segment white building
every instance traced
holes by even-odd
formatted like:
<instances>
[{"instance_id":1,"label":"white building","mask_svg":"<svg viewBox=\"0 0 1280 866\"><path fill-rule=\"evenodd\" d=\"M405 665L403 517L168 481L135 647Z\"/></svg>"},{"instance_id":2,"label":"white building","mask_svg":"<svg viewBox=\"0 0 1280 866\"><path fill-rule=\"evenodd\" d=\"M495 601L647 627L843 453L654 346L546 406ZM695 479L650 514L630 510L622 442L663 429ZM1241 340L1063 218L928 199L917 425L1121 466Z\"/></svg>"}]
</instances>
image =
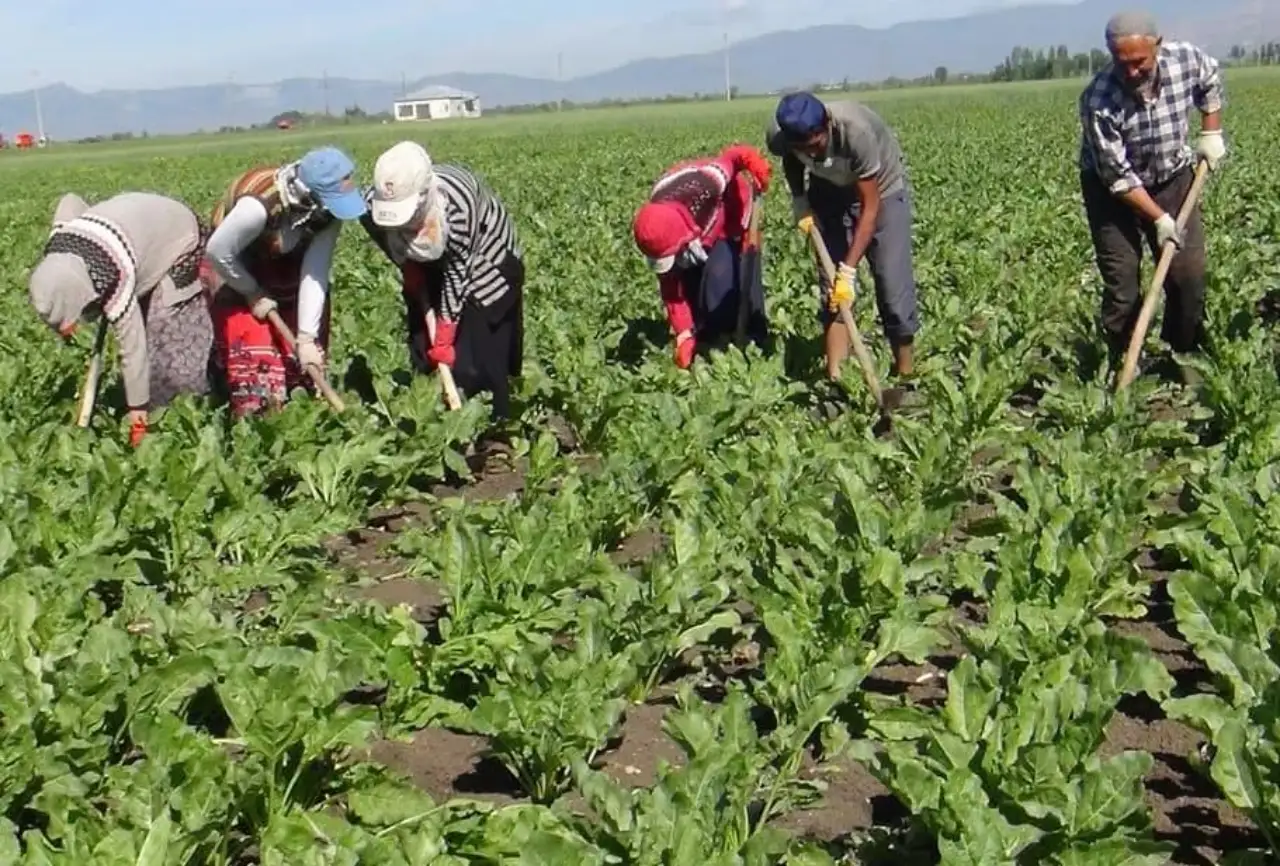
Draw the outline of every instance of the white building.
<instances>
[{"instance_id":1,"label":"white building","mask_svg":"<svg viewBox=\"0 0 1280 866\"><path fill-rule=\"evenodd\" d=\"M479 117L481 113L479 98L476 94L445 86L430 86L408 94L394 102L393 115L397 121L433 120L462 117Z\"/></svg>"}]
</instances>

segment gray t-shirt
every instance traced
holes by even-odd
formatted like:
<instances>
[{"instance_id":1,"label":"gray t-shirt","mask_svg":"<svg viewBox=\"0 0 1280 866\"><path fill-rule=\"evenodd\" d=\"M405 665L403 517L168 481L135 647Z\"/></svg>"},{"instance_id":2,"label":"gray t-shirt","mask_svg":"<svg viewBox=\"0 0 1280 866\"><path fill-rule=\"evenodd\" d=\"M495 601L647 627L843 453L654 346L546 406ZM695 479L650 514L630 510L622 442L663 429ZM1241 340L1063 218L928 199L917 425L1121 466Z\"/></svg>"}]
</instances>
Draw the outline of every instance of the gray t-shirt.
<instances>
[{"instance_id":1,"label":"gray t-shirt","mask_svg":"<svg viewBox=\"0 0 1280 866\"><path fill-rule=\"evenodd\" d=\"M847 100L826 103L832 122L832 128L826 156L815 161L808 156L790 150L775 118L771 120L767 131L766 144L769 151L782 158L786 181L793 197L805 195L804 169L838 186L852 186L861 178L877 178L881 196L888 196L904 188L906 175L902 151L894 133L875 112L861 103Z\"/></svg>"}]
</instances>

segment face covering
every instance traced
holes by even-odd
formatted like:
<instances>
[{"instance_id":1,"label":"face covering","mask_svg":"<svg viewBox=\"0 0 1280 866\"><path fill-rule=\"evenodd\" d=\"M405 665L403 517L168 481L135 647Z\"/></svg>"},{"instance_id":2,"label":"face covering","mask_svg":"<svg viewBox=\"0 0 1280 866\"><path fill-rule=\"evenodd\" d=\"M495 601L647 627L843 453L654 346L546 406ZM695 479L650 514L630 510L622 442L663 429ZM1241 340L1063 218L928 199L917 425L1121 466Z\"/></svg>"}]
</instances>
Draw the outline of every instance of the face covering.
<instances>
[{"instance_id":1,"label":"face covering","mask_svg":"<svg viewBox=\"0 0 1280 866\"><path fill-rule=\"evenodd\" d=\"M444 197L436 185L432 183L423 195L419 211L421 215L420 219L415 221L412 228L406 228L397 234L403 245L405 255L415 261L425 262L436 261L442 257L447 247L449 232Z\"/></svg>"},{"instance_id":2,"label":"face covering","mask_svg":"<svg viewBox=\"0 0 1280 866\"><path fill-rule=\"evenodd\" d=\"M290 225L295 228L305 223L320 210L320 206L312 198L310 192L299 178L297 168L298 164L294 162L283 166L276 172L276 184L282 200L290 215Z\"/></svg>"}]
</instances>

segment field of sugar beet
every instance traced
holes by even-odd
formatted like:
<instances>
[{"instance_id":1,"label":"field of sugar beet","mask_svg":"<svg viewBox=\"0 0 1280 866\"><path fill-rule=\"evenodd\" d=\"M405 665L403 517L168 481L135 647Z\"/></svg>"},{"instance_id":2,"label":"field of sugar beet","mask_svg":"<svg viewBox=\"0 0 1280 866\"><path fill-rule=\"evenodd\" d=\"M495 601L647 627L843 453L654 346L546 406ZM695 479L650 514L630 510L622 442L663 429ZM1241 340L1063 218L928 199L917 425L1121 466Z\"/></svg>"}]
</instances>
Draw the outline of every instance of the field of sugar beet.
<instances>
[{"instance_id":1,"label":"field of sugar beet","mask_svg":"<svg viewBox=\"0 0 1280 866\"><path fill-rule=\"evenodd\" d=\"M768 351L729 349L676 370L655 285L630 241L630 215L665 165L740 140L762 146L769 101L371 127L79 147L0 155L0 348L0 803L0 862L33 866L359 864L795 864L1264 864L1280 854L1280 422L1275 327L1280 270L1280 78L1235 72L1228 79L1228 161L1206 189L1211 351L1198 397L1169 379L1164 349L1151 337L1145 374L1120 398L1110 395L1095 321L1099 289L1078 194L1076 97L1083 82L866 95L901 135L915 189L917 266L923 322L917 353L926 406L877 436L875 407L852 365L837 399L824 387L814 269L779 181L766 198L764 279L775 341ZM527 253L526 355L511 454L466 455L489 412L483 399L447 413L434 378L410 373L396 276L357 226L344 229L335 268L330 378L348 403L341 416L302 394L272 417L231 424L225 407L183 397L135 452L126 441L113 351L91 430L71 425L92 333L66 348L37 321L24 289L58 196L71 190L92 201L126 189L169 192L205 212L238 171L331 141L349 150L367 183L376 155L403 135L482 173L513 212ZM889 362L872 303L861 298L855 312L884 374Z\"/></svg>"}]
</instances>

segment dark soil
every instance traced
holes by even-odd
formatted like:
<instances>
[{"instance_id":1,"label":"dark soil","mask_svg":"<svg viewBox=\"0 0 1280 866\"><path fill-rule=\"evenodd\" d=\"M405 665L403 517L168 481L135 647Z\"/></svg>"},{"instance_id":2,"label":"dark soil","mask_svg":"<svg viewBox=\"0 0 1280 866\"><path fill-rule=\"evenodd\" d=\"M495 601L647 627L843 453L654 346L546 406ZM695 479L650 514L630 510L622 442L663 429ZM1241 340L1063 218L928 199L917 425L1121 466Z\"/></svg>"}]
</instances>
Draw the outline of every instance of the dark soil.
<instances>
[{"instance_id":1,"label":"dark soil","mask_svg":"<svg viewBox=\"0 0 1280 866\"><path fill-rule=\"evenodd\" d=\"M1205 743L1194 730L1166 718L1156 703L1143 699L1122 701L1102 750L1105 756L1131 749L1148 751L1156 760L1145 784L1158 838L1177 845L1172 864L1213 864L1229 851L1262 844L1247 817L1227 804L1192 763ZM400 772L437 800L472 797L504 804L525 798L516 780L501 764L485 756L485 739L441 729L424 729L407 742L380 739L369 747L365 757ZM847 851L871 829L902 829L908 817L900 803L861 765L840 755L829 762L806 761L804 776L825 782L825 792L814 806L786 814L778 824L796 835L823 843L831 851ZM384 552L398 531L430 521L428 508L409 506L375 516L369 527L333 540L330 548L337 561L362 576L353 592L386 605L405 604L423 624L436 620L448 602L437 583L413 575L408 562ZM628 707L619 737L598 757L595 765L627 788L653 785L661 762L678 765L684 754L661 728L671 701L656 696L650 703ZM1208 689L1209 674L1177 632L1162 584L1166 577L1153 554L1138 558L1155 586L1147 619L1112 623L1117 631L1142 638L1174 675L1181 694ZM941 653L924 665L888 664L877 669L864 685L868 691L887 696L903 696L916 705L937 706L946 699L946 673L958 658L954 653ZM470 484L433 489L437 497L458 496L470 501L501 499L523 491L523 467L491 460ZM620 566L634 565L662 550L667 541L658 531L646 528L625 539L609 555ZM993 517L994 507L978 503L963 513L947 543L962 541L970 529ZM980 622L986 612L980 601L957 601L957 621ZM999 455L991 449L974 458L978 466L990 465ZM718 668L719 679L741 675L735 664ZM1002 472L992 487L1007 485L1010 479ZM1175 511L1179 504L1170 499L1166 506ZM581 799L569 794L570 808ZM700 690L714 698L715 688Z\"/></svg>"}]
</instances>

